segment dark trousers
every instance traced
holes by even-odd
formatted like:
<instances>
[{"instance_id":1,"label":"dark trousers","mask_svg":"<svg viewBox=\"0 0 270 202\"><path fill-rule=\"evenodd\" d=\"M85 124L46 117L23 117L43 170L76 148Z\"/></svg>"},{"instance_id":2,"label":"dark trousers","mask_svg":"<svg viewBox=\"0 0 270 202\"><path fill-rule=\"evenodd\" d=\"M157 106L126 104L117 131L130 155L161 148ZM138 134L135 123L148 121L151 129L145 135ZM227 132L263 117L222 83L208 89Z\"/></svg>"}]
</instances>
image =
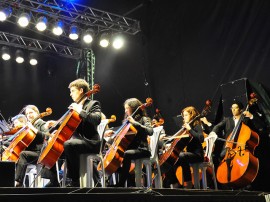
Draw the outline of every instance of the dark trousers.
<instances>
[{"instance_id":1,"label":"dark trousers","mask_svg":"<svg viewBox=\"0 0 270 202\"><path fill-rule=\"evenodd\" d=\"M184 179L185 182L191 181L192 180L190 167L190 163L192 163L203 162L204 158L202 155L194 154L196 153L186 152L181 152L178 160L170 171L166 173L166 182L164 183L164 187L169 187L170 184L173 184L178 182L176 175L176 171L179 166L181 166Z\"/></svg>"},{"instance_id":2,"label":"dark trousers","mask_svg":"<svg viewBox=\"0 0 270 202\"><path fill-rule=\"evenodd\" d=\"M76 138L68 140L64 144L64 150L67 166L67 177L71 178L72 181L77 182L79 181L80 173L79 174L80 169L79 164L80 166L80 156L81 154L92 153L98 153L99 151L99 146L90 144L90 143L84 140L80 139L74 139ZM94 162L94 166L93 173L94 181L95 183L99 182L100 178L100 175L97 169L97 162Z\"/></svg>"},{"instance_id":3,"label":"dark trousers","mask_svg":"<svg viewBox=\"0 0 270 202\"><path fill-rule=\"evenodd\" d=\"M131 150L127 150L125 151L123 160L122 164L122 168L120 170L120 174L119 185L120 187L124 187L126 181L129 176L129 172L131 164L131 161L134 160L142 158L150 157L151 154L150 151L146 150L132 149Z\"/></svg>"},{"instance_id":4,"label":"dark trousers","mask_svg":"<svg viewBox=\"0 0 270 202\"><path fill-rule=\"evenodd\" d=\"M20 154L19 159L16 165L16 169L15 180L18 182L23 183L23 181L26 171L28 165L31 164L36 164L40 154L40 152L36 151L22 151Z\"/></svg>"}]
</instances>

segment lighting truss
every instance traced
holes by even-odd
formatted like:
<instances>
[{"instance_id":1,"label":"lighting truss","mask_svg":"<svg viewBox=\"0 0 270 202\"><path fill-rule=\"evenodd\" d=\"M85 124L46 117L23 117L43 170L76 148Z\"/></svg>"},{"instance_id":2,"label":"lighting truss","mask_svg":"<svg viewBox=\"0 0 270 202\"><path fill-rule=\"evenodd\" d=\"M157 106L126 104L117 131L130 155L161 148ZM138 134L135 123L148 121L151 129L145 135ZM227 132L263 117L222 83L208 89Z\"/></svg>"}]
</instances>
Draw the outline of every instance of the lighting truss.
<instances>
[{"instance_id":1,"label":"lighting truss","mask_svg":"<svg viewBox=\"0 0 270 202\"><path fill-rule=\"evenodd\" d=\"M90 27L88 26L94 27L99 30L103 30L105 29L129 34L134 35L140 31L140 26L138 21L133 19L111 13L86 6L74 3L64 0L1 0L3 5L7 5L11 6L13 10L22 10L27 11L31 13L31 18L34 18L34 22L36 22L38 17L41 14L45 15L54 19L60 19L66 22L66 24L74 23L78 24L81 28Z\"/></svg>"},{"instance_id":2,"label":"lighting truss","mask_svg":"<svg viewBox=\"0 0 270 202\"><path fill-rule=\"evenodd\" d=\"M0 31L0 44L4 45L11 46L18 48L22 48L24 49L31 50L39 52L44 52L53 53L63 57L65 57L73 59L77 59L81 58L82 51L83 50L72 47L65 46L50 42L34 39L27 37L21 36Z\"/></svg>"}]
</instances>

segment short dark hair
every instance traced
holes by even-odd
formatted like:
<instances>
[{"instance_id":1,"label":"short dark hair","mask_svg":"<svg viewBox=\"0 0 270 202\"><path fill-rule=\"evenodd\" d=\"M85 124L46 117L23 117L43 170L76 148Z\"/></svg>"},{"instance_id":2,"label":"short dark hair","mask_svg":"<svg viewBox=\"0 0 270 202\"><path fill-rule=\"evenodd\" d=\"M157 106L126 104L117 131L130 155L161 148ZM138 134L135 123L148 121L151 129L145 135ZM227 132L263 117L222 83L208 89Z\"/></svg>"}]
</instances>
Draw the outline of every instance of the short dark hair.
<instances>
[{"instance_id":1,"label":"short dark hair","mask_svg":"<svg viewBox=\"0 0 270 202\"><path fill-rule=\"evenodd\" d=\"M234 100L232 103L232 105L235 104L238 106L241 111L244 107L242 103L243 102L237 101L239 100Z\"/></svg>"}]
</instances>

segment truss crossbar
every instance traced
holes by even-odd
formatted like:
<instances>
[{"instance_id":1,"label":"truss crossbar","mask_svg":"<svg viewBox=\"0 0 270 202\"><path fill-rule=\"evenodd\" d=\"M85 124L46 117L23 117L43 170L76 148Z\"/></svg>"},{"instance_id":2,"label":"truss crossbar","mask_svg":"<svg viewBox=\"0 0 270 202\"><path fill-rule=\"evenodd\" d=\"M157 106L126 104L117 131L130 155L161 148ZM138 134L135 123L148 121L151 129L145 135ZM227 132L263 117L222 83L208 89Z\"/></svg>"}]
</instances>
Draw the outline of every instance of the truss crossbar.
<instances>
[{"instance_id":1,"label":"truss crossbar","mask_svg":"<svg viewBox=\"0 0 270 202\"><path fill-rule=\"evenodd\" d=\"M6 45L9 46L31 50L39 52L47 52L56 54L60 56L69 58L74 59L80 59L82 50L75 48L61 45L54 43L44 41L21 36L0 31L0 44Z\"/></svg>"},{"instance_id":2,"label":"truss crossbar","mask_svg":"<svg viewBox=\"0 0 270 202\"><path fill-rule=\"evenodd\" d=\"M61 19L69 23L77 23L84 27L89 26L94 26L99 28L97 29L107 29L126 33L134 35L140 31L139 21L115 14L74 3L63 0L12 0L4 0L3 4L10 5L14 9L31 11L32 15L40 15L41 13L52 18L57 19Z\"/></svg>"}]
</instances>

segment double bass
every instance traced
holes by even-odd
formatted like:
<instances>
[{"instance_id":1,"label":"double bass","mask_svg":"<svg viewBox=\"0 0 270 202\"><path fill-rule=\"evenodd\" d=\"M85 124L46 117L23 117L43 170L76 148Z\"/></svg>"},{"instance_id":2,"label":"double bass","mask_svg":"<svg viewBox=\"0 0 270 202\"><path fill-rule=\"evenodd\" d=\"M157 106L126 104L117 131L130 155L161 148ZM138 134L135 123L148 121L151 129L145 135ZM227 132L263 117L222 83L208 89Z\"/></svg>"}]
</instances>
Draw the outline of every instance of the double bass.
<instances>
[{"instance_id":1,"label":"double bass","mask_svg":"<svg viewBox=\"0 0 270 202\"><path fill-rule=\"evenodd\" d=\"M244 114L242 113L237 124L230 135L228 137L225 144L226 153L223 159L217 169L217 179L219 183L229 186L233 188L241 188L246 186L250 184L256 177L258 172L259 164L259 160L254 155L255 149L259 143L259 136L256 132L252 130L243 122ZM256 95L252 92L251 97L245 110L248 111L249 107L257 101Z\"/></svg>"},{"instance_id":2,"label":"double bass","mask_svg":"<svg viewBox=\"0 0 270 202\"><path fill-rule=\"evenodd\" d=\"M120 167L123 160L124 153L130 144L133 140L137 132L137 131L134 126L127 121L124 121L124 122L120 128L116 131L116 135L114 141L106 153L104 157L104 169L106 173L106 174L110 175L116 172L119 167ZM149 106L152 105L153 100L151 98L147 98L145 103L140 106L132 113L131 117L133 117L135 114L139 109L144 110L144 108ZM98 168L99 171L101 169L101 165L99 163Z\"/></svg>"},{"instance_id":3,"label":"double bass","mask_svg":"<svg viewBox=\"0 0 270 202\"><path fill-rule=\"evenodd\" d=\"M35 138L36 136L35 132L31 130L29 126L27 125L18 130L14 135L15 138L14 138L10 144L5 150L2 155L2 160L5 161L12 161L17 162L19 158L20 153L28 147ZM52 109L47 107L46 112L40 113L36 118L31 121L31 124L33 124L40 118L42 118L51 114L52 113Z\"/></svg>"},{"instance_id":4,"label":"double bass","mask_svg":"<svg viewBox=\"0 0 270 202\"><path fill-rule=\"evenodd\" d=\"M61 123L61 124L57 130L53 133L51 137L48 141L47 145L41 153L39 158L37 163L41 164L49 169L52 168L63 152L64 150L64 142L70 139L73 134L81 122L82 120L79 115L75 110L69 109L60 119L57 123ZM99 84L95 84L92 90L90 90L83 95L77 102L78 103L79 103L84 99L91 96L93 94L99 92L100 88Z\"/></svg>"}]
</instances>

